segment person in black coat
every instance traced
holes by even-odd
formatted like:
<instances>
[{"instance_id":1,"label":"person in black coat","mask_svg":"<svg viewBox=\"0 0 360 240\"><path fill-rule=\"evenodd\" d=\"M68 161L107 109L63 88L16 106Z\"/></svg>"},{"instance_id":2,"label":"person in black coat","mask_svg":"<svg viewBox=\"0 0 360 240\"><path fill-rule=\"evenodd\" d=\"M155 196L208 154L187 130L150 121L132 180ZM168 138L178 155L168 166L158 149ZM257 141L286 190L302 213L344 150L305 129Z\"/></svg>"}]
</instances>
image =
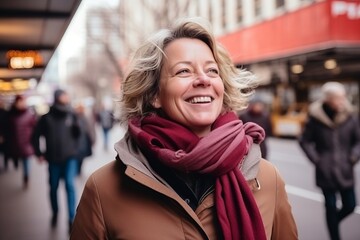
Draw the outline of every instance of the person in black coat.
<instances>
[{"instance_id":1,"label":"person in black coat","mask_svg":"<svg viewBox=\"0 0 360 240\"><path fill-rule=\"evenodd\" d=\"M260 145L261 153L263 158L267 159L268 151L267 142L267 138L272 135L272 127L270 115L266 108L265 102L259 97L257 97L257 96L250 100L248 108L244 111L240 112L239 117L239 119L243 121L245 123L249 122L253 122L257 124L263 128L265 132L265 136L266 136L264 140Z\"/></svg>"},{"instance_id":2,"label":"person in black coat","mask_svg":"<svg viewBox=\"0 0 360 240\"><path fill-rule=\"evenodd\" d=\"M325 198L326 217L328 230L332 240L340 239L339 225L342 220L354 211L356 204L354 183L354 166L358 161L360 157L360 133L359 124L357 118L353 116L350 104L346 98L346 91L342 84L335 82L329 82L323 85L322 90L323 98L313 103L309 107L309 116L302 135L299 140L300 145L311 162L315 165L316 171L316 185L321 188ZM342 208L338 209L336 203L336 197L339 192L342 202Z\"/></svg>"},{"instance_id":3,"label":"person in black coat","mask_svg":"<svg viewBox=\"0 0 360 240\"><path fill-rule=\"evenodd\" d=\"M100 124L103 134L103 140L104 150L107 151L109 147L109 135L110 131L113 127L114 126L114 122L113 111L103 105L101 105L101 108L96 117L99 124Z\"/></svg>"},{"instance_id":4,"label":"person in black coat","mask_svg":"<svg viewBox=\"0 0 360 240\"><path fill-rule=\"evenodd\" d=\"M53 228L57 225L58 210L57 190L59 185L60 179L64 179L67 193L67 197L69 224L69 231L75 215L76 195L74 182L77 174L78 163L77 156L80 132L79 124L76 115L70 107L70 100L68 94L63 90L59 89L54 92L54 103L51 107L49 112L41 117L35 129L32 139L32 143L35 151L35 155L42 161L46 160L49 165L49 174L50 196L51 205L53 216L52 214L51 224ZM44 137L46 145L46 149L42 149L40 142L40 137Z\"/></svg>"},{"instance_id":5,"label":"person in black coat","mask_svg":"<svg viewBox=\"0 0 360 240\"><path fill-rule=\"evenodd\" d=\"M75 110L80 127L79 145L78 150L77 157L79 165L78 166L78 175L81 175L83 160L86 158L91 156L93 152L92 149L94 145L96 136L95 130L94 123L91 119L86 116L85 109L84 105L80 104L78 104L75 109Z\"/></svg>"}]
</instances>

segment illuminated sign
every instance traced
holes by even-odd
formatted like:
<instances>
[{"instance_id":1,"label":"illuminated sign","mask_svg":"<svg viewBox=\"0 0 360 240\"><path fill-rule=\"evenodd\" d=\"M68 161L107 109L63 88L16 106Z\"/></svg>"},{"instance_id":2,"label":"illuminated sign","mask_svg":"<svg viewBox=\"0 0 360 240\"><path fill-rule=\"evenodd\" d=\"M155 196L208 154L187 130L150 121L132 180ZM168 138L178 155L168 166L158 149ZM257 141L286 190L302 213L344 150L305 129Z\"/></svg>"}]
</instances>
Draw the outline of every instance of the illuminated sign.
<instances>
[{"instance_id":1,"label":"illuminated sign","mask_svg":"<svg viewBox=\"0 0 360 240\"><path fill-rule=\"evenodd\" d=\"M13 79L12 81L8 81L0 80L0 92L3 91L3 92L20 91L26 90L30 88L31 87L30 84L29 80L19 79Z\"/></svg>"},{"instance_id":2,"label":"illuminated sign","mask_svg":"<svg viewBox=\"0 0 360 240\"><path fill-rule=\"evenodd\" d=\"M43 60L42 57L39 52L32 50L25 51L15 50L9 50L6 54L6 56L9 62L9 67L13 69L29 69L37 66L41 66L43 64Z\"/></svg>"},{"instance_id":3,"label":"illuminated sign","mask_svg":"<svg viewBox=\"0 0 360 240\"><path fill-rule=\"evenodd\" d=\"M332 2L331 11L333 16L337 16L346 15L348 19L360 19L360 3L354 2L338 1L334 1Z\"/></svg>"}]
</instances>

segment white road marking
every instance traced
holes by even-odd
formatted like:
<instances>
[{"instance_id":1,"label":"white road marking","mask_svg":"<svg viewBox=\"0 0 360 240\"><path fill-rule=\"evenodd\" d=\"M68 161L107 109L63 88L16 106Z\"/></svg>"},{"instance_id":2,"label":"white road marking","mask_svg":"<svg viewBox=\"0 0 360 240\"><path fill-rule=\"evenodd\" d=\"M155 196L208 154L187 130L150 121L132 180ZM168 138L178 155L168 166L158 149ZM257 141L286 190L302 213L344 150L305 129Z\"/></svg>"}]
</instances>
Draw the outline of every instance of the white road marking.
<instances>
[{"instance_id":1,"label":"white road marking","mask_svg":"<svg viewBox=\"0 0 360 240\"><path fill-rule=\"evenodd\" d=\"M300 197L322 203L324 202L324 198L322 194L294 186L290 185L287 185L285 186L287 193ZM356 214L360 214L360 206L356 206L354 211Z\"/></svg>"}]
</instances>

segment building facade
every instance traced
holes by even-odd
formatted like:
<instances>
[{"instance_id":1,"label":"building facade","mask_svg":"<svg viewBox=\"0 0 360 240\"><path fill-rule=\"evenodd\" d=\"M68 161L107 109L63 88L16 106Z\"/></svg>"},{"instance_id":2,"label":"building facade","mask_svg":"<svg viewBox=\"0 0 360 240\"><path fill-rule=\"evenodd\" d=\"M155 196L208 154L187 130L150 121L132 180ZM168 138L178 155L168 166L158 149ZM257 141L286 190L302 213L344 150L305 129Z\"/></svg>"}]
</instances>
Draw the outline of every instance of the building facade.
<instances>
[{"instance_id":1,"label":"building facade","mask_svg":"<svg viewBox=\"0 0 360 240\"><path fill-rule=\"evenodd\" d=\"M360 68L360 2L353 0L293 1L255 1L243 1L243 14L249 14L243 16L243 21L236 30L224 31L218 35L218 39L229 51L235 64L239 67L244 67L249 69L257 75L263 86L257 91L269 94L275 125L275 132L279 135L286 133L292 133L289 135L298 135L306 118L305 114L308 103L319 97L319 89L324 82L331 81L340 81L346 86L348 95L353 104L359 108ZM252 2L252 7L246 6L245 3Z\"/></svg>"},{"instance_id":2,"label":"building facade","mask_svg":"<svg viewBox=\"0 0 360 240\"><path fill-rule=\"evenodd\" d=\"M228 50L236 66L249 69L256 74L264 87L264 91L269 91L276 99L271 101L279 101L279 108L283 107L282 98L287 98L287 105L309 102L315 98L318 87L327 81L340 81L346 85L353 102L358 105L359 92L360 64L358 60L360 56L360 2L356 0L193 0L165 1L161 5L157 0L155 9L153 1L136 0L132 1L121 1L120 6L125 14L123 20L123 29L131 40L132 46L136 46L150 33L164 25L164 21L160 24L159 19L166 19L168 24L177 17L192 16L200 16L209 20L218 39ZM165 2L174 2L167 6ZM143 37L137 37L140 31Z\"/></svg>"},{"instance_id":3,"label":"building facade","mask_svg":"<svg viewBox=\"0 0 360 240\"><path fill-rule=\"evenodd\" d=\"M257 73L265 85L273 84L290 86L295 92L297 102L305 102L311 100L312 90L327 81L337 81L344 82L353 96L353 102L358 104L358 90L354 92L353 88L358 89L360 70L360 64L358 60L360 55L360 1L345 0L341 1L333 0L322 1L304 2L296 6L283 5L283 9L273 11L273 17L253 24L219 36L219 40L230 52L236 65L245 66ZM271 16L269 11L264 16Z\"/></svg>"}]
</instances>

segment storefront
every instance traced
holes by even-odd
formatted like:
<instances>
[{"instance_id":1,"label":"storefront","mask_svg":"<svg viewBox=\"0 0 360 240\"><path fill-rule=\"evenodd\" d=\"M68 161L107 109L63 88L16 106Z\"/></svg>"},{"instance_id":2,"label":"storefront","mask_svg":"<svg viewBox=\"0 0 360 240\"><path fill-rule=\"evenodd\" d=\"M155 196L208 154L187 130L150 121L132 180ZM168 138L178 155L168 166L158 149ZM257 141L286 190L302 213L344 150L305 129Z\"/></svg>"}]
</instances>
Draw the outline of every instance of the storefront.
<instances>
[{"instance_id":1,"label":"storefront","mask_svg":"<svg viewBox=\"0 0 360 240\"><path fill-rule=\"evenodd\" d=\"M304 111L302 107L317 97L319 87L326 81L339 81L345 84L349 92L352 102L359 107L360 69L360 0L327 0L312 4L293 12L289 12L275 18L221 37L220 41L229 51L235 64L240 67L244 67L253 71L261 80L265 91L271 91L272 97L272 110L275 115L294 114L288 111ZM304 119L303 114L300 121Z\"/></svg>"},{"instance_id":2,"label":"storefront","mask_svg":"<svg viewBox=\"0 0 360 240\"><path fill-rule=\"evenodd\" d=\"M0 101L4 101L9 106L15 95L20 94L32 95L32 93L40 82L44 72L71 20L82 0L54 1L49 1L35 0L31 1L15 0L10 1L0 1Z\"/></svg>"}]
</instances>

